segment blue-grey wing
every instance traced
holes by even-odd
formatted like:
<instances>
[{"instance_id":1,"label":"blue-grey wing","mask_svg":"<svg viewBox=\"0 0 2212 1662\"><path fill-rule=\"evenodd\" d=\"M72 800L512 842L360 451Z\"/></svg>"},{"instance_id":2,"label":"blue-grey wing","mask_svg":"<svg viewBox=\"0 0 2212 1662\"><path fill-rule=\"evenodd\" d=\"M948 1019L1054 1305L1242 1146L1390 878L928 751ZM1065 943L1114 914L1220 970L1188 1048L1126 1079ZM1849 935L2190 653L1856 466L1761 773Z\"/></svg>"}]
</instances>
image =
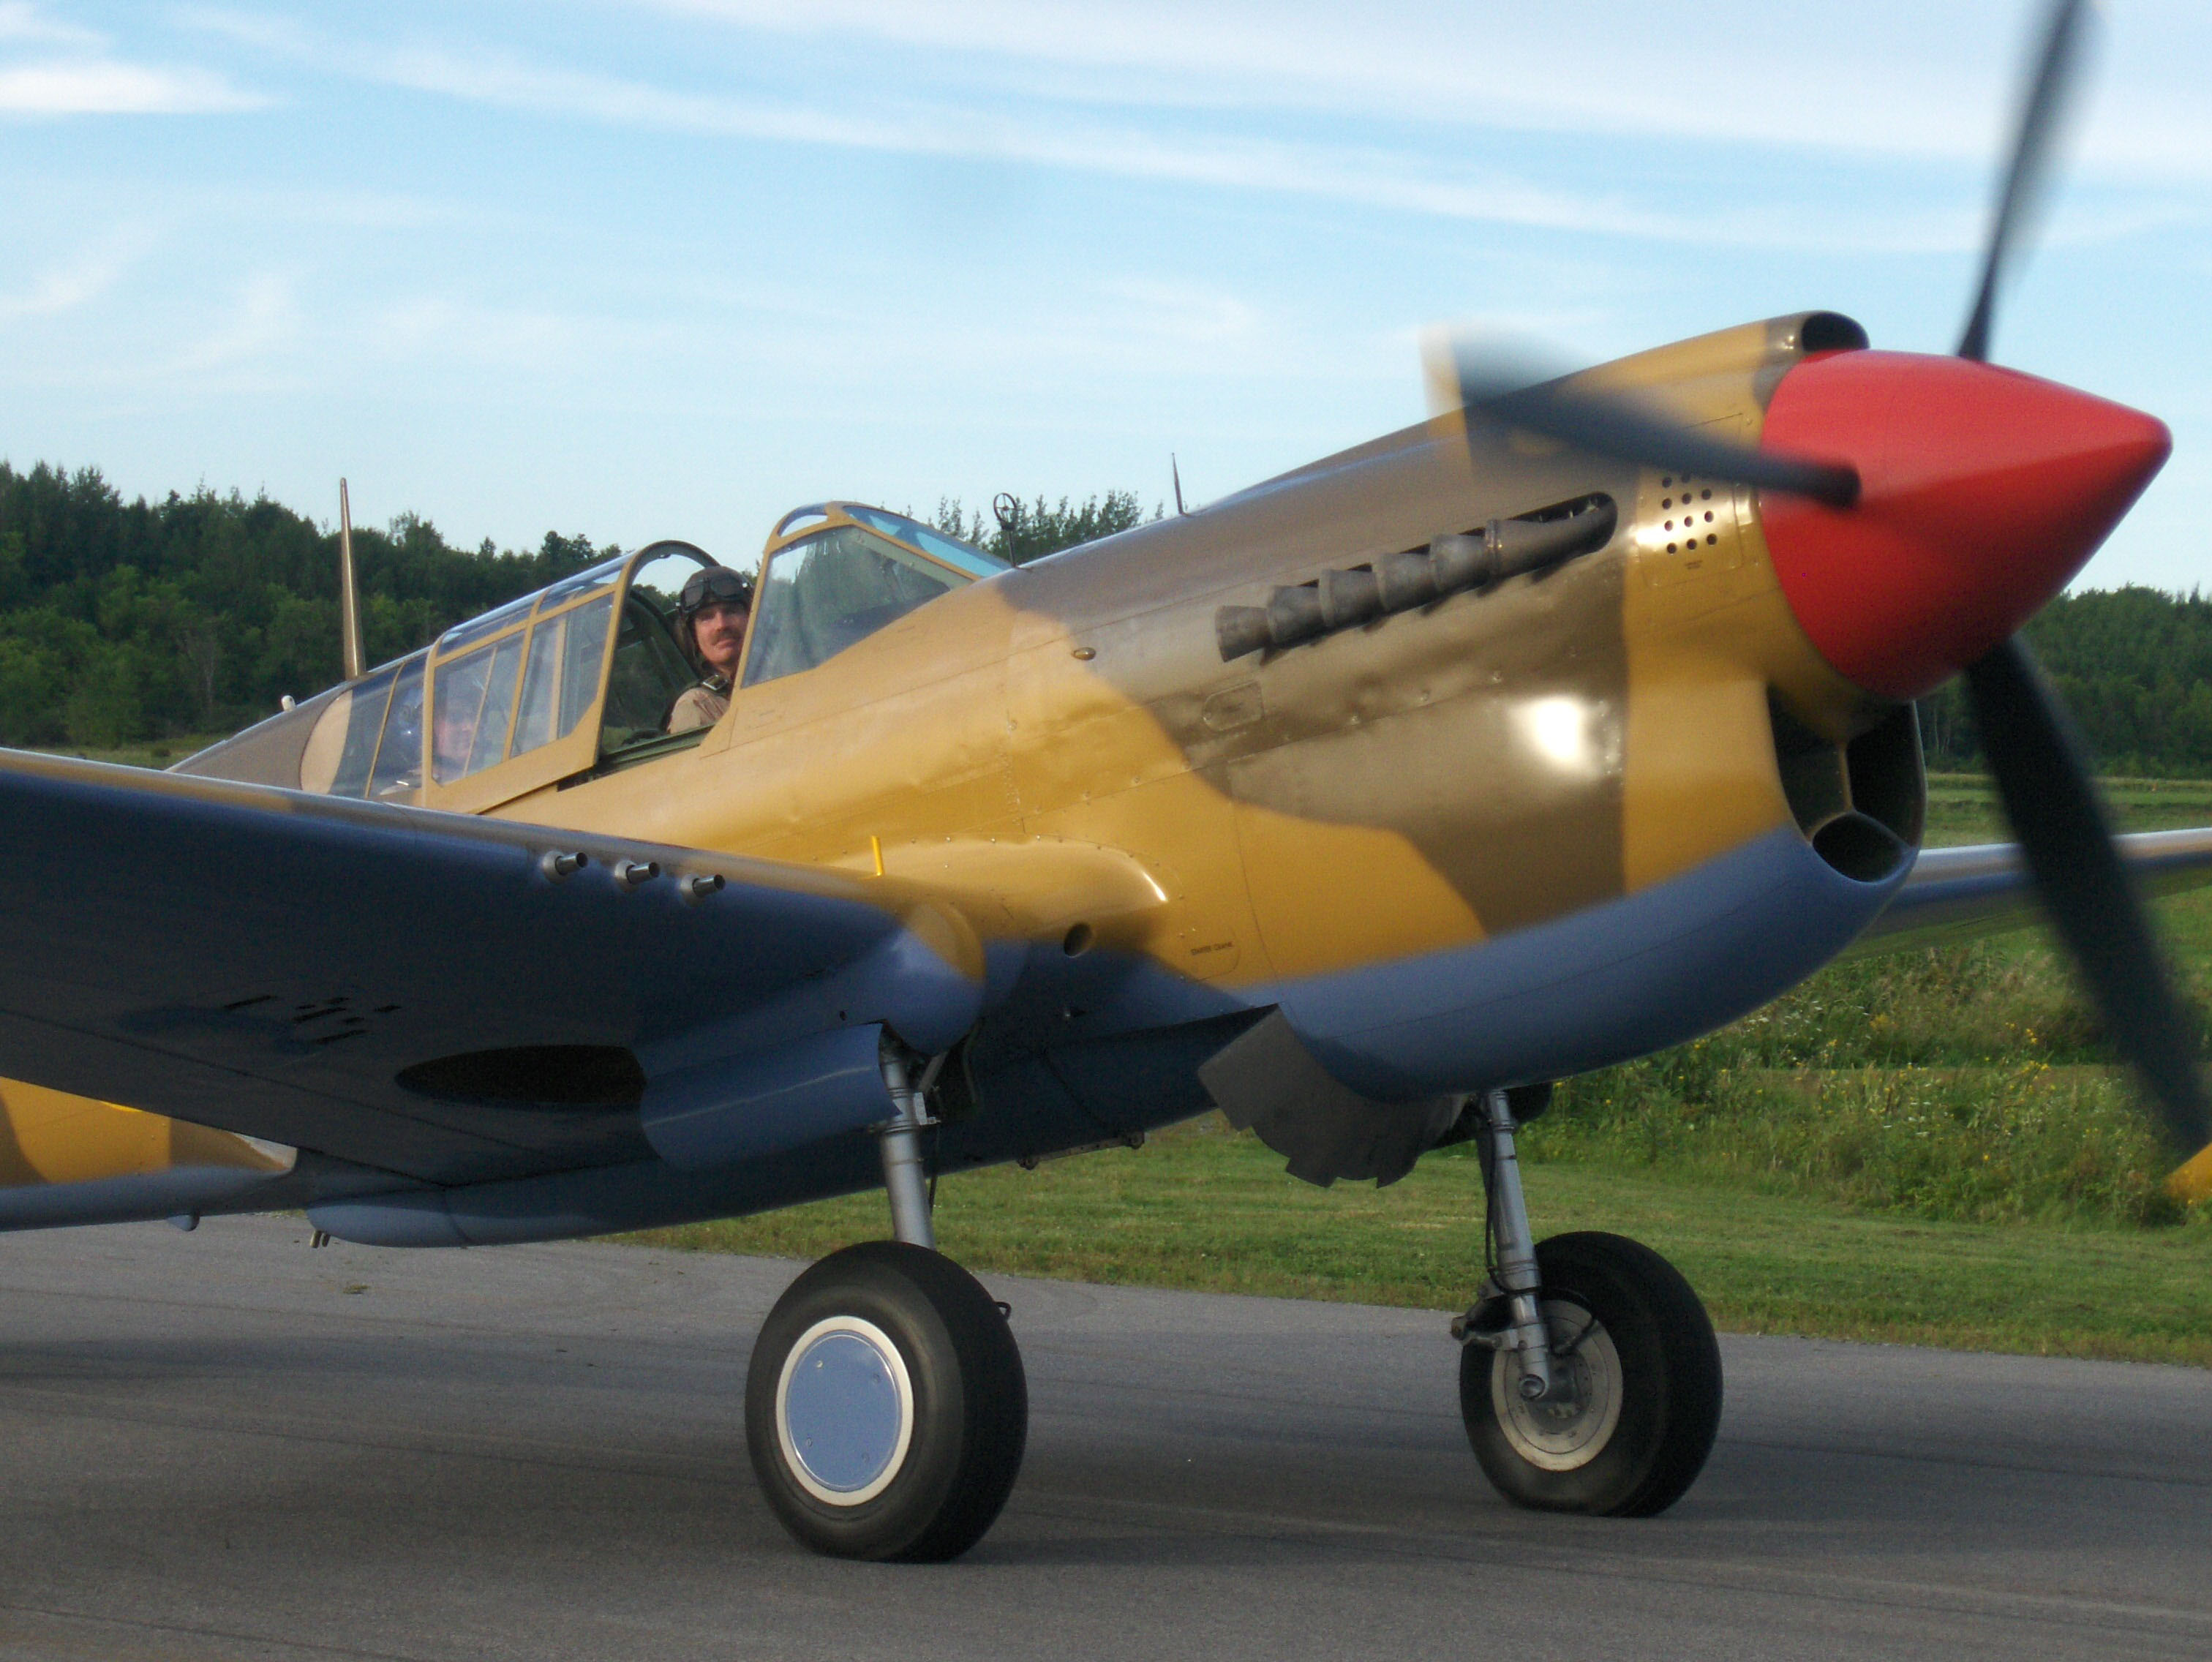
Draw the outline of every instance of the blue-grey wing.
<instances>
[{"instance_id":1,"label":"blue-grey wing","mask_svg":"<svg viewBox=\"0 0 2212 1662\"><path fill-rule=\"evenodd\" d=\"M428 1184L479 1182L651 1158L639 1113L661 1080L690 1101L718 1067L753 1056L811 1055L832 1034L886 1027L925 1049L940 1048L975 1018L978 972L913 927L929 898L896 882L481 819L26 754L0 752L0 1076L225 1129ZM564 875L553 856L581 854L586 863Z\"/></svg>"},{"instance_id":2,"label":"blue-grey wing","mask_svg":"<svg viewBox=\"0 0 2212 1662\"><path fill-rule=\"evenodd\" d=\"M2023 857L2015 843L1996 843L1923 850L1894 899L1845 954L1856 956L1953 942L2033 923L2039 916ZM2149 895L2179 892L2212 882L2212 826L2127 835L2116 839L2122 858Z\"/></svg>"}]
</instances>

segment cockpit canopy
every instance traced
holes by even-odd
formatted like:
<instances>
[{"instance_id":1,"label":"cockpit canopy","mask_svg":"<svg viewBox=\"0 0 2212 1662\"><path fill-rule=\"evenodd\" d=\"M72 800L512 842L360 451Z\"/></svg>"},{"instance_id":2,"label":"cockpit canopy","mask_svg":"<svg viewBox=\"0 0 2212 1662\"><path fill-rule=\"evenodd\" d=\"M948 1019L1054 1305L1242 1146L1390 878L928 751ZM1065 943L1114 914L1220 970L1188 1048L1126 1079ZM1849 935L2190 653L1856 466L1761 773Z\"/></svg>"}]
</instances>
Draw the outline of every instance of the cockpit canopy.
<instances>
[{"instance_id":1,"label":"cockpit canopy","mask_svg":"<svg viewBox=\"0 0 2212 1662\"><path fill-rule=\"evenodd\" d=\"M684 582L715 559L691 544L666 540L604 562L450 629L428 648L379 668L178 765L180 770L345 795L477 812L545 786L692 746L708 731L665 732L674 700L701 675L677 614ZM1007 569L1004 562L903 515L864 505L833 502L792 510L770 533L738 681L743 687L810 669L934 598Z\"/></svg>"},{"instance_id":2,"label":"cockpit canopy","mask_svg":"<svg viewBox=\"0 0 2212 1662\"><path fill-rule=\"evenodd\" d=\"M769 539L740 679L747 686L811 668L933 599L1009 568L1005 562L901 514L853 503L826 503L794 509L778 522Z\"/></svg>"}]
</instances>

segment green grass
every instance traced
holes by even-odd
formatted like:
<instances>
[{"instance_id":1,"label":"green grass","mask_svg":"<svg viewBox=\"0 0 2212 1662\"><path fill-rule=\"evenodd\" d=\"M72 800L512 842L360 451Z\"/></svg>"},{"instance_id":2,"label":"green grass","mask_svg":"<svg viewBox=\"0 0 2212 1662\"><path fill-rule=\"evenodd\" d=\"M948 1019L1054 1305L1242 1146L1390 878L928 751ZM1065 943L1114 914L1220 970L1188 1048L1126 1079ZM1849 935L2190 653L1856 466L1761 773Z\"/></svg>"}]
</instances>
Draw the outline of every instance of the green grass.
<instances>
[{"instance_id":1,"label":"green grass","mask_svg":"<svg viewBox=\"0 0 2212 1662\"><path fill-rule=\"evenodd\" d=\"M1535 1159L1541 1125L1529 1132L1526 1186L1540 1233L1600 1227L1644 1240L1679 1264L1725 1330L2212 1365L2212 1325L2204 1318L2205 1289L2212 1283L2212 1227L2147 1230L2046 1224L1996 1226L1910 1220L1662 1173ZM1128 1150L949 1177L939 1188L938 1224L942 1249L974 1269L1098 1282L1445 1309L1464 1306L1480 1277L1479 1164L1465 1149L1438 1151L1397 1185L1314 1188L1285 1177L1279 1157L1212 1117ZM751 1218L648 1233L627 1239L657 1247L809 1257L885 1233L885 1202L872 1193Z\"/></svg>"},{"instance_id":2,"label":"green grass","mask_svg":"<svg viewBox=\"0 0 2212 1662\"><path fill-rule=\"evenodd\" d=\"M1723 1329L2212 1366L2212 1208L2179 1208L2162 1191L2166 1160L2046 932L2032 928L1972 944L1838 964L1734 1027L1663 1056L1571 1081L1522 1142L1524 1172L1539 1233L1601 1227L1644 1239L1682 1267ZM1432 1153L1400 1184L1313 1189L1284 1175L1279 1157L1211 1117L1127 1151L947 1178L938 1202L941 1245L976 1268L1085 1280L1441 1308L1463 1306L1480 1276L1480 1170L1465 1148ZM885 1232L884 1202L874 1194L634 1238L663 1247L811 1257ZM2117 821L2128 831L2212 823L2212 781L2106 781ZM2007 833L1987 780L1948 774L1930 779L1929 843L2000 841ZM2212 964L2212 891L2160 902L2160 921L2199 1009Z\"/></svg>"},{"instance_id":3,"label":"green grass","mask_svg":"<svg viewBox=\"0 0 2212 1662\"><path fill-rule=\"evenodd\" d=\"M2100 782L2120 830L2130 831L2163 830L2212 824L2212 780L2118 778ZM2009 839L1990 780L1981 774L1931 774L1929 777L1928 818L1924 842L1933 848Z\"/></svg>"},{"instance_id":4,"label":"green grass","mask_svg":"<svg viewBox=\"0 0 2212 1662\"><path fill-rule=\"evenodd\" d=\"M1732 1027L1652 1058L1569 1081L1540 1132L1547 1157L1655 1172L1933 1220L2156 1227L2181 1222L2182 1210L2162 1187L2171 1159L2140 1110L2131 1081L2112 1066L2067 961L2038 930L1961 946L1911 951L1835 965ZM2167 899L2157 907L2189 997L2203 1011L2212 892Z\"/></svg>"}]
</instances>

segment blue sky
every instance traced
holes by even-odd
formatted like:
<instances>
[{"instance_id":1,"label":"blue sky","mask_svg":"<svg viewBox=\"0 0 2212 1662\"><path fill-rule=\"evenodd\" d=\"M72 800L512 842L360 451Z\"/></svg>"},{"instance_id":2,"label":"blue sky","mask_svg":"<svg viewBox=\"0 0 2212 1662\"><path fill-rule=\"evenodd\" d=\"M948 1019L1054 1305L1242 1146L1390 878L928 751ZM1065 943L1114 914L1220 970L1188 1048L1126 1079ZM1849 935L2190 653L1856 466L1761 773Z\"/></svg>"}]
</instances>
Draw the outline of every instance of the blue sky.
<instances>
[{"instance_id":1,"label":"blue sky","mask_svg":"<svg viewBox=\"0 0 2212 1662\"><path fill-rule=\"evenodd\" d=\"M1393 6L711 0L209 6L0 0L0 457L98 466L128 493L237 486L331 518L343 472L362 523L418 510L457 540L532 544L550 527L627 545L678 535L748 562L783 508L835 494L930 510L942 495L1167 493L1170 450L1194 500L1211 497L1419 417L1419 333L1442 322L1534 334L1584 362L1806 305L1849 311L1885 346L1948 351L1958 334L2028 26L2021 4L1491 3ZM2119 0L2107 8L2062 189L1999 319L1996 359L2152 410L2175 429L2176 457L2085 580L2210 587L2212 173L2212 7Z\"/></svg>"}]
</instances>

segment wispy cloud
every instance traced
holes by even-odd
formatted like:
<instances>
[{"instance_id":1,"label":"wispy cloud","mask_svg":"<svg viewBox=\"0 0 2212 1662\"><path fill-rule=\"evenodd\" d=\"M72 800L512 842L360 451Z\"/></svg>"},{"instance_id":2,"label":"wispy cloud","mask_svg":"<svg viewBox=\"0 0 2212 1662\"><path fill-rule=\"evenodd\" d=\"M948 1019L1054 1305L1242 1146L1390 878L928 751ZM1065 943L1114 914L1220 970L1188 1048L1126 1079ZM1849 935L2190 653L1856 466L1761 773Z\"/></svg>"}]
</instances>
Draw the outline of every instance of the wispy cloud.
<instances>
[{"instance_id":1,"label":"wispy cloud","mask_svg":"<svg viewBox=\"0 0 2212 1662\"><path fill-rule=\"evenodd\" d=\"M261 272L246 280L228 313L211 331L173 356L167 367L172 374L201 374L248 367L268 361L298 338L302 327L292 277L279 272Z\"/></svg>"},{"instance_id":2,"label":"wispy cloud","mask_svg":"<svg viewBox=\"0 0 2212 1662\"><path fill-rule=\"evenodd\" d=\"M1773 167L1755 191L1644 190L1605 167L1563 183L1538 159L1519 172L1498 158L1516 145L1469 141L1477 128L1565 130L1609 143L1625 135L1765 146L1980 161L1995 147L2006 71L1996 63L1964 89L1948 83L1953 68L1850 40L1808 67L1796 31L1713 41L1714 24L1692 16L1663 73L1647 62L1651 29L1556 25L1491 10L1473 27L1452 8L1354 21L1331 6L1173 13L1151 0L1099 8L1058 0L629 0L619 9L671 15L695 51L679 78L629 75L534 42L528 51L416 33L411 40L327 35L291 16L204 9L181 14L189 25L295 67L515 112L642 131L973 161L1307 198L1473 222L1684 245L1825 253L1955 253L1977 245L1981 208L1942 191L1927 205L1838 206L1834 192L1790 192ZM727 53L747 39L820 46L836 74L786 74L767 92L745 85L759 52ZM904 53L909 64L886 92L879 72ZM2063 235L2094 240L2100 232L2071 219Z\"/></svg>"},{"instance_id":3,"label":"wispy cloud","mask_svg":"<svg viewBox=\"0 0 2212 1662\"><path fill-rule=\"evenodd\" d=\"M296 20L266 11L242 11L223 7L187 4L176 9L173 17L182 26L265 52L292 57L306 57L313 51L313 39L307 28Z\"/></svg>"},{"instance_id":4,"label":"wispy cloud","mask_svg":"<svg viewBox=\"0 0 2212 1662\"><path fill-rule=\"evenodd\" d=\"M1205 346L1250 340L1261 332L1264 321L1257 307L1248 300L1219 289L1173 282L1124 279L1102 284L1102 293L1109 299L1124 303L1140 326L1152 334L1182 344Z\"/></svg>"},{"instance_id":5,"label":"wispy cloud","mask_svg":"<svg viewBox=\"0 0 2212 1662\"><path fill-rule=\"evenodd\" d=\"M1498 172L1442 173L1424 155L1376 146L1297 143L1240 134L1172 135L1142 126L1072 118L1065 110L1001 115L945 105L899 107L880 100L867 116L738 95L696 93L500 55L416 47L388 53L339 53L356 74L466 101L522 112L660 131L944 157L1018 162L1124 177L1309 196L1468 221L1643 237L1663 241L1816 247L1957 248L1972 245L1974 232L1963 220L1919 220L1892 212L1841 225L1832 216L1722 207L1692 215L1656 212L1622 193L1571 192Z\"/></svg>"},{"instance_id":6,"label":"wispy cloud","mask_svg":"<svg viewBox=\"0 0 2212 1662\"><path fill-rule=\"evenodd\" d=\"M1932 11L1915 0L1860 5L1849 28L1809 40L1803 22L1748 29L1737 9L1590 3L1571 9L1420 3L1380 9L1282 0L1192 7L1163 0L1102 5L1081 0L629 0L635 9L841 49L868 46L933 55L935 72L1085 100L1341 113L1452 127L1664 137L1966 161L1990 158L2003 131L2027 26L2024 6L1985 4ZM2193 72L2137 51L2132 16L2117 21L2113 68L2128 90L2100 100L2085 138L2083 161L2129 172L2199 179L2212 174L2212 129ZM2145 33L2171 36L2172 18Z\"/></svg>"},{"instance_id":7,"label":"wispy cloud","mask_svg":"<svg viewBox=\"0 0 2212 1662\"><path fill-rule=\"evenodd\" d=\"M42 45L95 47L104 44L104 38L94 31L50 18L27 0L0 0L0 43L27 41Z\"/></svg>"},{"instance_id":8,"label":"wispy cloud","mask_svg":"<svg viewBox=\"0 0 2212 1662\"><path fill-rule=\"evenodd\" d=\"M260 107L269 100L238 88L221 73L195 66L166 66L125 61L113 55L108 37L76 24L56 20L25 0L0 0L0 50L15 48L0 64L0 116L52 117L102 114L180 114L226 113Z\"/></svg>"},{"instance_id":9,"label":"wispy cloud","mask_svg":"<svg viewBox=\"0 0 2212 1662\"><path fill-rule=\"evenodd\" d=\"M49 267L21 292L0 293L0 323L63 314L77 309L101 297L112 288L129 267L144 255L155 240L149 229L133 228L117 233L67 263Z\"/></svg>"},{"instance_id":10,"label":"wispy cloud","mask_svg":"<svg viewBox=\"0 0 2212 1662\"><path fill-rule=\"evenodd\" d=\"M378 310L364 336L380 357L395 360L441 359L518 370L544 370L604 348L605 327L588 317L544 308L489 305L437 294L405 298Z\"/></svg>"},{"instance_id":11,"label":"wispy cloud","mask_svg":"<svg viewBox=\"0 0 2212 1662\"><path fill-rule=\"evenodd\" d=\"M1556 27L1487 12L1476 29L1455 15L1413 13L1353 21L1339 8L1286 6L1279 20L1235 8L1192 15L1150 3L1097 7L1054 0L630 0L630 7L723 26L732 34L819 43L842 64L837 75L791 77L772 94L716 80L716 52L702 52L683 86L501 47L417 34L411 43L326 36L292 17L204 9L181 14L190 26L295 66L495 108L638 130L1033 167L1310 198L1469 222L1686 244L1826 252L1955 253L1980 238L1978 206L1838 210L1832 192L1816 203L1784 190L1715 192L1686 210L1681 192L1550 182L1484 160L1472 128L1539 129L1980 160L1994 149L2003 75L1996 66L1965 91L1944 81L1952 65L1872 59L1863 41L1838 46L1847 62L1762 64L1759 36L1729 46L1728 74L1652 72L1647 31L1581 30L1564 49ZM908 80L928 92L884 91L872 70L899 52L931 55ZM1696 21L1678 56L1690 65L1712 55ZM1161 106L1193 107L1163 120Z\"/></svg>"},{"instance_id":12,"label":"wispy cloud","mask_svg":"<svg viewBox=\"0 0 2212 1662\"><path fill-rule=\"evenodd\" d=\"M161 68L98 58L0 65L0 113L25 116L217 113L262 107L269 100L238 88L221 75L203 70Z\"/></svg>"},{"instance_id":13,"label":"wispy cloud","mask_svg":"<svg viewBox=\"0 0 2212 1662\"><path fill-rule=\"evenodd\" d=\"M1358 9L1279 0L1192 8L1162 0L1097 5L1078 0L632 0L636 9L842 48L873 45L967 64L971 76L1004 68L1060 91L1139 101L1387 114L1435 125L1764 138L1887 150L1973 155L1986 147L1986 134L1962 108L1957 64L1943 65L1953 97L1922 98L1913 62L1882 51L1879 27L1822 40L1817 58L1807 58L1801 29L1764 36L1724 9L1707 19L1600 4L1557 10L1433 3ZM1854 88L1842 122L1809 119L1846 83Z\"/></svg>"}]
</instances>

